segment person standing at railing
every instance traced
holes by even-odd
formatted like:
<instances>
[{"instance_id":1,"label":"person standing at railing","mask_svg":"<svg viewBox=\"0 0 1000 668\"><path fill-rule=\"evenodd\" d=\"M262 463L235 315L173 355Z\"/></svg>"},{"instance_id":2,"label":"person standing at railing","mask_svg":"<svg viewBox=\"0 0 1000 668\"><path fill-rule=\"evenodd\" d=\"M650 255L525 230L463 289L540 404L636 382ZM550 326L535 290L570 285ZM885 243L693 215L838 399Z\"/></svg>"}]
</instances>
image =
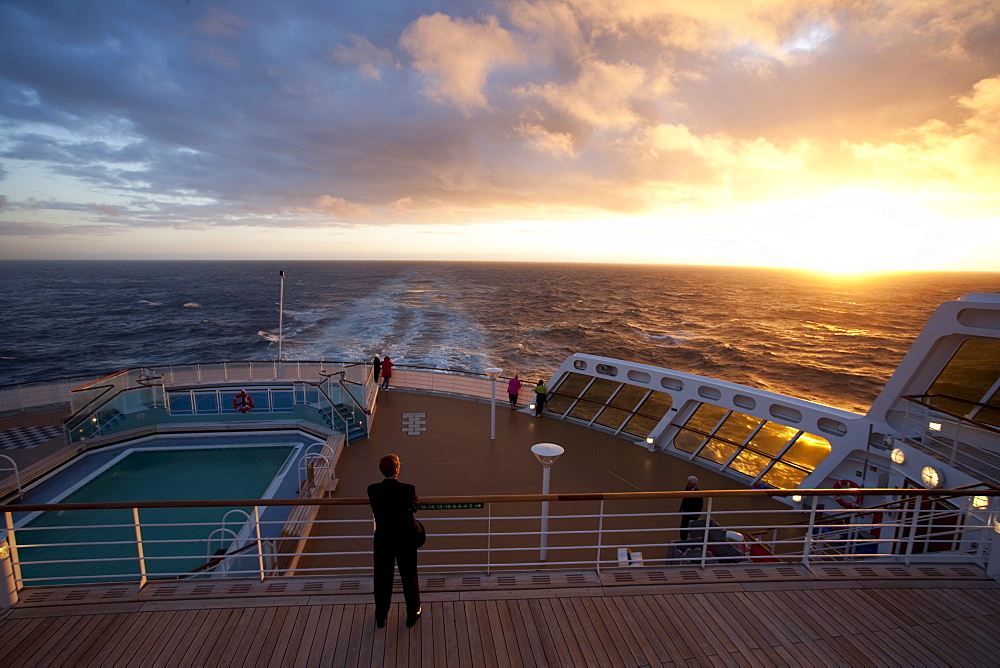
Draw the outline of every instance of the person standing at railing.
<instances>
[{"instance_id":1,"label":"person standing at railing","mask_svg":"<svg viewBox=\"0 0 1000 668\"><path fill-rule=\"evenodd\" d=\"M393 364L389 356L387 354L382 361L381 366L381 372L382 378L381 387L384 389L388 389L388 385L393 372Z\"/></svg>"},{"instance_id":2,"label":"person standing at railing","mask_svg":"<svg viewBox=\"0 0 1000 668\"><path fill-rule=\"evenodd\" d=\"M373 370L373 380L376 385L379 383L380 374L381 370L382 362L377 353L373 358L372 362Z\"/></svg>"},{"instance_id":3,"label":"person standing at railing","mask_svg":"<svg viewBox=\"0 0 1000 668\"><path fill-rule=\"evenodd\" d=\"M682 513L680 523L680 541L688 540L688 528L691 522L699 518L704 506L704 499L700 496L689 496L682 499L679 510ZM698 478L695 476L688 476L685 491L694 491L698 490Z\"/></svg>"},{"instance_id":4,"label":"person standing at railing","mask_svg":"<svg viewBox=\"0 0 1000 668\"><path fill-rule=\"evenodd\" d=\"M414 626L422 613L417 572L417 552L421 536L414 514L420 508L414 485L400 482L397 478L402 464L398 456L391 454L380 458L379 468L384 477L382 482L369 485L367 492L375 522L375 529L373 542L375 615L377 628L384 628L390 607L395 566L399 570L407 611L406 624L408 628Z\"/></svg>"},{"instance_id":5,"label":"person standing at railing","mask_svg":"<svg viewBox=\"0 0 1000 668\"><path fill-rule=\"evenodd\" d=\"M519 375L515 374L509 381L507 390L511 409L516 409L517 401L522 383L519 379Z\"/></svg>"},{"instance_id":6,"label":"person standing at railing","mask_svg":"<svg viewBox=\"0 0 1000 668\"><path fill-rule=\"evenodd\" d=\"M545 404L547 400L547 394L548 390L543 380L539 380L534 389L536 395L535 404L535 418L541 415Z\"/></svg>"}]
</instances>

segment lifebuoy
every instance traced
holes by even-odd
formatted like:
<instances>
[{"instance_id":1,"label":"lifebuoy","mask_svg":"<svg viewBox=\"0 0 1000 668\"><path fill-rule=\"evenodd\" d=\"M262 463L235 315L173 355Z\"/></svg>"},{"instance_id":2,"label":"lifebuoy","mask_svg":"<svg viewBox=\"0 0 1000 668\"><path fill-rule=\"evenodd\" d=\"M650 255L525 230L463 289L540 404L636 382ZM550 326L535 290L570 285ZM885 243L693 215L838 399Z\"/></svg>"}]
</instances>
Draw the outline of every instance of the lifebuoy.
<instances>
[{"instance_id":1,"label":"lifebuoy","mask_svg":"<svg viewBox=\"0 0 1000 668\"><path fill-rule=\"evenodd\" d=\"M845 493L847 494L838 494L833 497L842 507L850 509L856 509L862 506L863 496L859 494ZM852 481L848 480L838 480L833 486L834 489L842 489L846 490L857 489L861 489L861 487Z\"/></svg>"},{"instance_id":2,"label":"lifebuoy","mask_svg":"<svg viewBox=\"0 0 1000 668\"><path fill-rule=\"evenodd\" d=\"M233 407L241 413L246 413L254 407L254 402L248 393L244 390L234 396L233 401Z\"/></svg>"}]
</instances>

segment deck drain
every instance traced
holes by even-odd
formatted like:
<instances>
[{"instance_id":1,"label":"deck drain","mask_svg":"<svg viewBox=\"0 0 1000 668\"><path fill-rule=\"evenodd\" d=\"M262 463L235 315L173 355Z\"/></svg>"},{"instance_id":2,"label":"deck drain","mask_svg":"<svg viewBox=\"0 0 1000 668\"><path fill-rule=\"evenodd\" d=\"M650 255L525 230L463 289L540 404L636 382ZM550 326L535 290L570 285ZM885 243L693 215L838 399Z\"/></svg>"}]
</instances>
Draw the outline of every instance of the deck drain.
<instances>
[{"instance_id":1,"label":"deck drain","mask_svg":"<svg viewBox=\"0 0 1000 668\"><path fill-rule=\"evenodd\" d=\"M176 585L168 586L163 586L161 585L154 590L152 596L171 596L176 592L178 588Z\"/></svg>"},{"instance_id":2,"label":"deck drain","mask_svg":"<svg viewBox=\"0 0 1000 668\"><path fill-rule=\"evenodd\" d=\"M510 588L516 586L516 578L512 576L506 575L501 575L503 576L498 576L497 581L498 585L504 588Z\"/></svg>"},{"instance_id":3,"label":"deck drain","mask_svg":"<svg viewBox=\"0 0 1000 668\"><path fill-rule=\"evenodd\" d=\"M752 569L747 569L745 573L748 577L753 578L765 578L766 574L761 569L757 568L750 568Z\"/></svg>"},{"instance_id":4,"label":"deck drain","mask_svg":"<svg viewBox=\"0 0 1000 668\"><path fill-rule=\"evenodd\" d=\"M634 578L630 572L616 571L613 575L615 582L634 582Z\"/></svg>"},{"instance_id":5,"label":"deck drain","mask_svg":"<svg viewBox=\"0 0 1000 668\"><path fill-rule=\"evenodd\" d=\"M582 574L567 574L567 581L571 583L586 583L586 577Z\"/></svg>"},{"instance_id":6,"label":"deck drain","mask_svg":"<svg viewBox=\"0 0 1000 668\"><path fill-rule=\"evenodd\" d=\"M324 587L324 582L308 582L303 584L303 591L312 592L322 591Z\"/></svg>"},{"instance_id":7,"label":"deck drain","mask_svg":"<svg viewBox=\"0 0 1000 668\"><path fill-rule=\"evenodd\" d=\"M680 573L681 577L685 580L701 580L701 572L694 570L681 570Z\"/></svg>"},{"instance_id":8,"label":"deck drain","mask_svg":"<svg viewBox=\"0 0 1000 668\"><path fill-rule=\"evenodd\" d=\"M713 572L717 579L735 579L735 574L731 570L725 569L715 569Z\"/></svg>"},{"instance_id":9,"label":"deck drain","mask_svg":"<svg viewBox=\"0 0 1000 668\"><path fill-rule=\"evenodd\" d=\"M856 567L856 571L859 576L864 577L882 577L875 570L869 567L862 567Z\"/></svg>"},{"instance_id":10,"label":"deck drain","mask_svg":"<svg viewBox=\"0 0 1000 668\"><path fill-rule=\"evenodd\" d=\"M270 593L273 592L278 592L282 593L286 591L287 587L287 583L270 583L266 588L266 592Z\"/></svg>"},{"instance_id":11,"label":"deck drain","mask_svg":"<svg viewBox=\"0 0 1000 668\"><path fill-rule=\"evenodd\" d=\"M482 586L482 580L478 577L462 577L462 587L478 587Z\"/></svg>"},{"instance_id":12,"label":"deck drain","mask_svg":"<svg viewBox=\"0 0 1000 668\"><path fill-rule=\"evenodd\" d=\"M551 584L551 580L550 576L546 575L532 575L531 580L532 584L539 585L547 585Z\"/></svg>"},{"instance_id":13,"label":"deck drain","mask_svg":"<svg viewBox=\"0 0 1000 668\"><path fill-rule=\"evenodd\" d=\"M888 570L890 574L896 577L905 577L907 578L912 576L908 569L899 567L894 567L890 566L887 570Z\"/></svg>"},{"instance_id":14,"label":"deck drain","mask_svg":"<svg viewBox=\"0 0 1000 668\"><path fill-rule=\"evenodd\" d=\"M65 596L66 600L71 601L76 601L84 599L88 596L88 592L84 591L71 591Z\"/></svg>"},{"instance_id":15,"label":"deck drain","mask_svg":"<svg viewBox=\"0 0 1000 668\"><path fill-rule=\"evenodd\" d=\"M443 588L446 583L446 579L442 577L428 577L425 582L425 586L432 588Z\"/></svg>"},{"instance_id":16,"label":"deck drain","mask_svg":"<svg viewBox=\"0 0 1000 668\"><path fill-rule=\"evenodd\" d=\"M356 590L360 589L360 582L356 580L349 581L342 581L340 584L340 590Z\"/></svg>"},{"instance_id":17,"label":"deck drain","mask_svg":"<svg viewBox=\"0 0 1000 668\"><path fill-rule=\"evenodd\" d=\"M214 589L214 585L198 585L193 588L192 593L194 595L205 595L213 593Z\"/></svg>"},{"instance_id":18,"label":"deck drain","mask_svg":"<svg viewBox=\"0 0 1000 668\"><path fill-rule=\"evenodd\" d=\"M120 598L126 595L128 590L126 589L112 589L105 592L102 596L103 599L116 598Z\"/></svg>"},{"instance_id":19,"label":"deck drain","mask_svg":"<svg viewBox=\"0 0 1000 668\"><path fill-rule=\"evenodd\" d=\"M235 584L231 586L229 592L235 594L244 594L249 592L251 588L250 584L244 583L239 584Z\"/></svg>"},{"instance_id":20,"label":"deck drain","mask_svg":"<svg viewBox=\"0 0 1000 668\"><path fill-rule=\"evenodd\" d=\"M664 582L668 580L666 573L662 571L652 571L647 574L649 579L656 582Z\"/></svg>"}]
</instances>

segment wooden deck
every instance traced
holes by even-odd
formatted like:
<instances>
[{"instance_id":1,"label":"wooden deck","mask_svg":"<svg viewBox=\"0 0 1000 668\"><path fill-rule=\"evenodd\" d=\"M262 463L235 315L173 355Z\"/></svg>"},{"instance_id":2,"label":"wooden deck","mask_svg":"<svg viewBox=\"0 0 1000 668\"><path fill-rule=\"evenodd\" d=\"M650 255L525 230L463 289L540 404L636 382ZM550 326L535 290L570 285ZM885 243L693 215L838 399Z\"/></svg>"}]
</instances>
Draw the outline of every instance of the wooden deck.
<instances>
[{"instance_id":1,"label":"wooden deck","mask_svg":"<svg viewBox=\"0 0 1000 668\"><path fill-rule=\"evenodd\" d=\"M396 600L386 629L375 630L370 576L153 583L140 590L135 584L25 589L16 607L0 612L0 666L258 666L464 666L847 665L992 666L1000 663L1000 585L972 567L946 565L856 565L751 564L735 566L614 569L610 570L421 574L424 616L414 629L405 629L401 601ZM350 446L338 466L338 496L363 496L366 485L378 479L377 459L392 451L403 457L402 479L415 484L421 496L536 493L541 472L529 449L534 442L557 442L568 449L553 471L552 490L557 493L677 490L691 472L701 476L703 490L737 488L736 482L661 453L651 453L623 439L554 420L540 419L504 408L497 411L497 440L490 442L488 405L392 390L381 397L372 438ZM55 441L8 452L26 466L59 449ZM0 420L0 430L58 422L59 413ZM409 413L422 413L423 429L409 434L405 424ZM479 436L470 436L470 423L480 425Z\"/></svg>"},{"instance_id":2,"label":"wooden deck","mask_svg":"<svg viewBox=\"0 0 1000 668\"><path fill-rule=\"evenodd\" d=\"M402 602L395 602L386 629L375 629L369 579L289 580L152 584L139 592L133 585L40 590L0 616L0 666L109 666L627 666L692 665L827 666L991 666L997 664L1000 585L966 566L870 567L755 565L708 569L641 569L553 574L539 587L531 574L494 577L450 576L457 589L435 588L423 577L424 616L413 629L404 628ZM507 579L512 588L493 588Z\"/></svg>"}]
</instances>

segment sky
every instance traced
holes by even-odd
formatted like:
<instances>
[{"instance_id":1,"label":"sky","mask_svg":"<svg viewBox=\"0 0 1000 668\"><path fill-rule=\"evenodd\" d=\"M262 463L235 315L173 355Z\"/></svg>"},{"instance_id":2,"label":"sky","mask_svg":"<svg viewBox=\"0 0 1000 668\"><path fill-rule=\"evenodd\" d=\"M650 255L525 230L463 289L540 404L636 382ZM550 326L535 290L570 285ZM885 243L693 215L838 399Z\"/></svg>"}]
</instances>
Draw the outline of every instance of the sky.
<instances>
[{"instance_id":1,"label":"sky","mask_svg":"<svg viewBox=\"0 0 1000 668\"><path fill-rule=\"evenodd\" d=\"M995 0L364 0L0 0L0 259L282 259L567 261L794 267L835 271L902 270L1000 270L1000 4Z\"/></svg>"}]
</instances>

